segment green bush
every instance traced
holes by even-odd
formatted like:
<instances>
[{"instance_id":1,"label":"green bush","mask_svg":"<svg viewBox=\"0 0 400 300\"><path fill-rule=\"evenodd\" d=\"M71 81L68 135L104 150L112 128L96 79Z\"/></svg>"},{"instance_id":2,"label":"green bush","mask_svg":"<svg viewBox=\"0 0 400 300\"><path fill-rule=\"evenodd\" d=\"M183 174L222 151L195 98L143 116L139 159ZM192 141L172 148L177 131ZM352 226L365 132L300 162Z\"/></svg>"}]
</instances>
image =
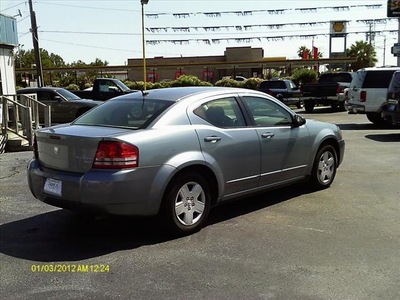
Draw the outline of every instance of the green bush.
<instances>
[{"instance_id":1,"label":"green bush","mask_svg":"<svg viewBox=\"0 0 400 300\"><path fill-rule=\"evenodd\" d=\"M295 84L298 85L301 83L310 83L315 82L317 81L318 73L312 69L300 68L294 71L292 75L292 79Z\"/></svg>"},{"instance_id":2,"label":"green bush","mask_svg":"<svg viewBox=\"0 0 400 300\"><path fill-rule=\"evenodd\" d=\"M219 80L214 84L215 86L230 87L239 87L241 86L240 82L237 81L233 79L229 78L224 78L220 80Z\"/></svg>"},{"instance_id":3,"label":"green bush","mask_svg":"<svg viewBox=\"0 0 400 300\"><path fill-rule=\"evenodd\" d=\"M200 80L198 77L191 75L184 75L182 76L181 76L176 80L169 82L169 86L174 87L194 86L212 86L212 84L211 83Z\"/></svg>"},{"instance_id":4,"label":"green bush","mask_svg":"<svg viewBox=\"0 0 400 300\"><path fill-rule=\"evenodd\" d=\"M253 77L247 79L241 83L241 86L244 88L257 90L258 89L260 84L263 80L259 78Z\"/></svg>"},{"instance_id":5,"label":"green bush","mask_svg":"<svg viewBox=\"0 0 400 300\"><path fill-rule=\"evenodd\" d=\"M79 90L79 86L76 84L69 84L66 88L66 89L71 91L75 91Z\"/></svg>"}]
</instances>

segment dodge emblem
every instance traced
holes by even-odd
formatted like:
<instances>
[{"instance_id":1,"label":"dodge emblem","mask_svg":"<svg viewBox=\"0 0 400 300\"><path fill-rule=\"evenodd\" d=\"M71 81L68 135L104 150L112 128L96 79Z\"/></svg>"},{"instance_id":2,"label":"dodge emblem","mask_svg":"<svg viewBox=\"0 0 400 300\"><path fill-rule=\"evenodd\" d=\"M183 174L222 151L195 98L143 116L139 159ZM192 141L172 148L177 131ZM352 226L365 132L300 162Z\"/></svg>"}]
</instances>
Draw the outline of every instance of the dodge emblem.
<instances>
[{"instance_id":1,"label":"dodge emblem","mask_svg":"<svg viewBox=\"0 0 400 300\"><path fill-rule=\"evenodd\" d=\"M58 146L54 146L54 152L57 156L59 153L59 147Z\"/></svg>"}]
</instances>

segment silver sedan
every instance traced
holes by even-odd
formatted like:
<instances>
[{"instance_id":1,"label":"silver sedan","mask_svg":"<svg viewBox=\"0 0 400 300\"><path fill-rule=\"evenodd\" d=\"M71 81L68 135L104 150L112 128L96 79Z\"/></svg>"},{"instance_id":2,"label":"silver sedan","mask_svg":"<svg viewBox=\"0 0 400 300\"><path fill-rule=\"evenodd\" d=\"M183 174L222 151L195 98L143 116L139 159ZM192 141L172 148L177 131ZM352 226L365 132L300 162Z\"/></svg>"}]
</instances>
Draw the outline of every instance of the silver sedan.
<instances>
[{"instance_id":1,"label":"silver sedan","mask_svg":"<svg viewBox=\"0 0 400 300\"><path fill-rule=\"evenodd\" d=\"M157 215L175 232L187 234L198 230L203 226L211 207L224 201L302 181L306 182L318 189L328 188L333 181L344 154L344 141L338 127L332 124L306 120L276 99L264 93L245 89L208 87L187 87L154 90L117 97L98 106L71 123L40 129L35 133L34 156L27 167L30 190L36 198L48 204L68 209L122 215L149 216Z\"/></svg>"}]
</instances>

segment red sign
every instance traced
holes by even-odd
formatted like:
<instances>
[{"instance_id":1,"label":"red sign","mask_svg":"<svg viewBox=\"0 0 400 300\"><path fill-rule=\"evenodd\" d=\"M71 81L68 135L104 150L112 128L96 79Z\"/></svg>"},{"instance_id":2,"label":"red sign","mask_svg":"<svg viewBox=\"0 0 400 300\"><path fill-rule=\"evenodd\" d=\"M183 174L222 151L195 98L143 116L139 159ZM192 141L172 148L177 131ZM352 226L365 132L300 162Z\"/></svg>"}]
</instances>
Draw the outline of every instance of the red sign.
<instances>
[{"instance_id":1,"label":"red sign","mask_svg":"<svg viewBox=\"0 0 400 300\"><path fill-rule=\"evenodd\" d=\"M185 75L186 75L186 73L182 71L176 71L175 74L175 80L177 80L180 76Z\"/></svg>"}]
</instances>

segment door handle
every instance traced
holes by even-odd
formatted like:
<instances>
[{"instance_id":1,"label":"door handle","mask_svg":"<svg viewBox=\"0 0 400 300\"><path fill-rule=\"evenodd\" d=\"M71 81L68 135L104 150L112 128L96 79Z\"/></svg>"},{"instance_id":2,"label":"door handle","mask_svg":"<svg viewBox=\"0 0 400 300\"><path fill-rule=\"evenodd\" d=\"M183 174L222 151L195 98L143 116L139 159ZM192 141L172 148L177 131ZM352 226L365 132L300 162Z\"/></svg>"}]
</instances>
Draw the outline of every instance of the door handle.
<instances>
[{"instance_id":1,"label":"door handle","mask_svg":"<svg viewBox=\"0 0 400 300\"><path fill-rule=\"evenodd\" d=\"M260 137L269 139L273 137L274 137L274 133L270 132L266 132L260 135L262 136Z\"/></svg>"},{"instance_id":2,"label":"door handle","mask_svg":"<svg viewBox=\"0 0 400 300\"><path fill-rule=\"evenodd\" d=\"M221 137L215 136L208 136L210 137L206 137L205 136L204 141L207 142L215 143L221 140Z\"/></svg>"}]
</instances>

